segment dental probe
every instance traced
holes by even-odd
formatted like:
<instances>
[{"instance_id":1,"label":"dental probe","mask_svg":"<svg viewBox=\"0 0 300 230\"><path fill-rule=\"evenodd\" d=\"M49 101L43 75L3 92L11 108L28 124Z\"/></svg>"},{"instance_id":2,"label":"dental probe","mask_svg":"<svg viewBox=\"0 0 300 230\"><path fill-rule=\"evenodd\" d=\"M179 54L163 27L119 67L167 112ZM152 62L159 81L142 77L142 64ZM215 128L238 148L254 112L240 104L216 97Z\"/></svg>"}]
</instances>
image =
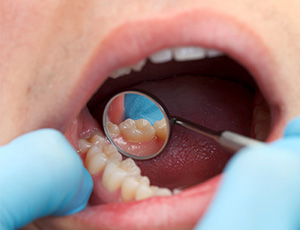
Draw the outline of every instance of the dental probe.
<instances>
[{"instance_id":1,"label":"dental probe","mask_svg":"<svg viewBox=\"0 0 300 230\"><path fill-rule=\"evenodd\" d=\"M225 149L234 153L243 148L249 146L257 145L261 145L265 142L258 141L254 139L229 131L215 131L208 128L184 119L176 117L171 117L170 121L175 124L196 132L208 137L216 141L219 145Z\"/></svg>"}]
</instances>

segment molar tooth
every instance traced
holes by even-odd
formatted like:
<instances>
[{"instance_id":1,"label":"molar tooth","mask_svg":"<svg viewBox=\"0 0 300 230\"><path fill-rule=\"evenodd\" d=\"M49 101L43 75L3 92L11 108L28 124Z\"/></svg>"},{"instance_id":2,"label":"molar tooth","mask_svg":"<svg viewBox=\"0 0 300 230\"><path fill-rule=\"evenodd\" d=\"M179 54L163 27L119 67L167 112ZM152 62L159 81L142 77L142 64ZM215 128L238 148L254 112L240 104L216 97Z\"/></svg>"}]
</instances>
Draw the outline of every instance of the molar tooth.
<instances>
[{"instance_id":1,"label":"molar tooth","mask_svg":"<svg viewBox=\"0 0 300 230\"><path fill-rule=\"evenodd\" d=\"M92 144L88 141L84 139L79 139L78 144L78 152L82 154L83 153L85 153L89 151L89 150L92 146Z\"/></svg>"},{"instance_id":2,"label":"molar tooth","mask_svg":"<svg viewBox=\"0 0 300 230\"><path fill-rule=\"evenodd\" d=\"M129 177L125 178L122 184L121 191L122 197L124 201L129 201L133 199L135 195L137 187L138 187L140 183L138 182L136 178L131 176L132 177Z\"/></svg>"},{"instance_id":3,"label":"molar tooth","mask_svg":"<svg viewBox=\"0 0 300 230\"><path fill-rule=\"evenodd\" d=\"M113 122L108 122L107 125L108 130L111 135L114 136L120 135L120 130L118 126L118 125L111 123Z\"/></svg>"},{"instance_id":4,"label":"molar tooth","mask_svg":"<svg viewBox=\"0 0 300 230\"><path fill-rule=\"evenodd\" d=\"M179 47L173 49L174 55L174 59L177 61L183 61L196 60L205 58L205 53L206 53L205 49L204 49L200 47Z\"/></svg>"},{"instance_id":5,"label":"molar tooth","mask_svg":"<svg viewBox=\"0 0 300 230\"><path fill-rule=\"evenodd\" d=\"M131 119L127 119L119 125L120 130L123 135L129 140L134 142L143 141L149 141L153 138L155 134L155 130L150 123L150 122L145 119L140 119L135 121Z\"/></svg>"},{"instance_id":6,"label":"molar tooth","mask_svg":"<svg viewBox=\"0 0 300 230\"><path fill-rule=\"evenodd\" d=\"M160 138L164 140L166 139L168 131L167 133L167 127L165 118L163 118L163 119L159 121L155 121L154 125L153 126L156 131L156 135Z\"/></svg>"},{"instance_id":7,"label":"molar tooth","mask_svg":"<svg viewBox=\"0 0 300 230\"><path fill-rule=\"evenodd\" d=\"M92 138L91 136L90 143L91 141L92 145L96 145L101 148L103 148L101 147L107 143L104 137L101 136L97 134L95 134Z\"/></svg>"},{"instance_id":8,"label":"molar tooth","mask_svg":"<svg viewBox=\"0 0 300 230\"><path fill-rule=\"evenodd\" d=\"M136 191L135 198L137 201L140 200L146 199L152 197L154 194L153 190L147 185L141 184L140 184L137 189Z\"/></svg>"},{"instance_id":9,"label":"molar tooth","mask_svg":"<svg viewBox=\"0 0 300 230\"><path fill-rule=\"evenodd\" d=\"M103 174L102 181L103 185L109 192L113 192L117 190L121 185L124 178L128 175L126 172L113 162L110 162L106 167Z\"/></svg>"},{"instance_id":10,"label":"molar tooth","mask_svg":"<svg viewBox=\"0 0 300 230\"><path fill-rule=\"evenodd\" d=\"M141 174L141 170L140 169L131 158L127 158L127 159L121 162L120 167L126 171L127 171L129 175L133 176L137 176Z\"/></svg>"},{"instance_id":11,"label":"molar tooth","mask_svg":"<svg viewBox=\"0 0 300 230\"><path fill-rule=\"evenodd\" d=\"M169 189L165 188L159 188L155 193L155 195L160 196L171 196L172 194L172 193Z\"/></svg>"},{"instance_id":12,"label":"molar tooth","mask_svg":"<svg viewBox=\"0 0 300 230\"><path fill-rule=\"evenodd\" d=\"M212 49L208 49L207 52L206 56L210 58L217 57L225 55L220 51Z\"/></svg>"},{"instance_id":13,"label":"molar tooth","mask_svg":"<svg viewBox=\"0 0 300 230\"><path fill-rule=\"evenodd\" d=\"M90 163L92 160L93 156L97 154L102 153L102 148L94 145L94 146L91 147L89 151L88 151L85 159L85 163L86 165L90 165Z\"/></svg>"},{"instance_id":14,"label":"molar tooth","mask_svg":"<svg viewBox=\"0 0 300 230\"><path fill-rule=\"evenodd\" d=\"M97 153L92 156L90 161L86 164L88 170L91 174L95 174L101 171L105 168L107 160L107 157L102 153Z\"/></svg>"},{"instance_id":15,"label":"molar tooth","mask_svg":"<svg viewBox=\"0 0 300 230\"><path fill-rule=\"evenodd\" d=\"M146 59L144 59L140 61L139 62L132 66L132 69L137 72L141 71L144 66L146 62Z\"/></svg>"},{"instance_id":16,"label":"molar tooth","mask_svg":"<svg viewBox=\"0 0 300 230\"><path fill-rule=\"evenodd\" d=\"M254 130L255 134L255 138L262 141L266 140L267 136L268 136L269 124L265 122L260 121L262 122L257 122L255 125Z\"/></svg>"},{"instance_id":17,"label":"molar tooth","mask_svg":"<svg viewBox=\"0 0 300 230\"><path fill-rule=\"evenodd\" d=\"M181 189L176 188L174 189L173 190L173 194L175 195L180 193L181 191Z\"/></svg>"},{"instance_id":18,"label":"molar tooth","mask_svg":"<svg viewBox=\"0 0 300 230\"><path fill-rule=\"evenodd\" d=\"M172 60L172 51L169 49L166 49L162 50L153 54L149 57L152 63L162 63L167 62Z\"/></svg>"},{"instance_id":19,"label":"molar tooth","mask_svg":"<svg viewBox=\"0 0 300 230\"><path fill-rule=\"evenodd\" d=\"M120 164L122 160L122 156L117 150L115 146L111 144L110 144L103 146L103 151L106 155L108 158L110 162L115 162L116 164Z\"/></svg>"}]
</instances>

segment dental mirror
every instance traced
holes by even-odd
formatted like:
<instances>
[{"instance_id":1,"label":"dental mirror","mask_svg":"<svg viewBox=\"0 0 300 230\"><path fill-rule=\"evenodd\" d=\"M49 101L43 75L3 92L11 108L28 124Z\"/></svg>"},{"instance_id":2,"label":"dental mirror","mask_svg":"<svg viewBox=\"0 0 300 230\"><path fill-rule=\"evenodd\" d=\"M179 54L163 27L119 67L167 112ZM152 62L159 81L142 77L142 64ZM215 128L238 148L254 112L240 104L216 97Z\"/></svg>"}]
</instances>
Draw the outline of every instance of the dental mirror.
<instances>
[{"instance_id":1,"label":"dental mirror","mask_svg":"<svg viewBox=\"0 0 300 230\"><path fill-rule=\"evenodd\" d=\"M206 136L214 140L224 149L233 153L244 147L251 145L263 144L263 142L258 141L230 131L216 131L179 117L170 117L163 104L158 102L159 100L154 97L139 91L123 91L110 99L106 105L103 116L103 125L105 133L109 140L115 145L119 152L131 158L139 160L146 160L154 157L161 153L168 143L171 133L171 125L178 125Z\"/></svg>"}]
</instances>

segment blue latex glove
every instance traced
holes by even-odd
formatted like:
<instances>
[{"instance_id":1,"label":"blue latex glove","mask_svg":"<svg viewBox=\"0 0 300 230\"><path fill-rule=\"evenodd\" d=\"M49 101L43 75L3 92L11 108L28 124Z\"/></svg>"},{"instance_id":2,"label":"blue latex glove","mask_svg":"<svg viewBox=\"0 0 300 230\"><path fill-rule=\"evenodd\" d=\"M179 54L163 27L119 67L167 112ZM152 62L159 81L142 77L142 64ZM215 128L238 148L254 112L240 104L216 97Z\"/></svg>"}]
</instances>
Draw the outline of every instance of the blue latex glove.
<instances>
[{"instance_id":1,"label":"blue latex glove","mask_svg":"<svg viewBox=\"0 0 300 230\"><path fill-rule=\"evenodd\" d=\"M132 94L126 94L125 97L124 106L125 104L125 119L130 118L134 120L142 119L146 119L153 125L155 121L159 121L164 118L164 116L160 109L159 109L155 103L154 103L149 99L140 95Z\"/></svg>"},{"instance_id":2,"label":"blue latex glove","mask_svg":"<svg viewBox=\"0 0 300 230\"><path fill-rule=\"evenodd\" d=\"M93 186L91 177L84 167L79 156L61 133L51 129L45 129L32 132L17 138L7 145L0 147L0 230L20 228L37 218L49 215L66 215L74 213L85 208Z\"/></svg>"},{"instance_id":3,"label":"blue latex glove","mask_svg":"<svg viewBox=\"0 0 300 230\"><path fill-rule=\"evenodd\" d=\"M198 224L196 230L217 230L221 229L240 230L270 230L289 230L300 229L300 117L288 125L284 137L280 140L268 145L260 147L246 148L239 152L229 163L226 169L226 174L219 190L216 195L215 199L205 215Z\"/></svg>"}]
</instances>

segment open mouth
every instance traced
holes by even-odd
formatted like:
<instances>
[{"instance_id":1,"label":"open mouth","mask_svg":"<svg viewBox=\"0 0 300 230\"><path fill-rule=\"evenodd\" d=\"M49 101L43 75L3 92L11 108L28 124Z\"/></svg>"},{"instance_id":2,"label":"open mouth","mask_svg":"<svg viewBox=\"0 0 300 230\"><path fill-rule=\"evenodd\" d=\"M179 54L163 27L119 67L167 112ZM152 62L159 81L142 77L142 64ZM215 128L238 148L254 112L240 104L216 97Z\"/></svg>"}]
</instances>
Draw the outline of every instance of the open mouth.
<instances>
[{"instance_id":1,"label":"open mouth","mask_svg":"<svg viewBox=\"0 0 300 230\"><path fill-rule=\"evenodd\" d=\"M219 35L212 39L210 35L193 35L187 40L177 28L164 21L172 37L160 35L160 43L148 41L150 47L128 51L124 44L118 51L114 48L110 50L115 56L122 55L117 61L103 61L109 66L98 72L106 75L89 82L89 88L94 90L91 98L68 128L65 134L81 156L85 165L92 175L94 182L94 190L87 209L69 218L70 222L62 217L61 226L68 226L71 222L85 229L192 229L209 204L219 183L222 171L232 155L220 148L214 141L179 127L174 127L171 140L167 148L156 158L145 161L134 161L122 157L112 145L108 143L103 134L101 121L104 106L107 100L117 92L132 87L150 92L162 100L172 115L185 118L215 130L230 130L259 140L268 141L275 139L279 135L273 124L279 120L280 114L275 97L271 97L264 76L271 73L261 66L267 63L266 59L255 56L263 51L256 42L252 51L252 41L249 37L239 44L234 44L228 31L217 30ZM120 42L120 37L130 37L136 34L138 40L147 42L141 31L145 24L134 26L128 36L128 27L120 32L107 44L103 52L108 60L113 60L107 50ZM191 34L196 29L201 32L207 27L188 19L185 14L182 24L201 26L196 28L190 27L184 31ZM159 34L161 27L148 30L150 34ZM95 67L91 72L94 76L100 67ZM211 28L220 28L211 21ZM239 33L235 29L231 31L243 36L244 31ZM221 37L225 40L214 42ZM247 47L249 53L244 52Z\"/></svg>"}]
</instances>

